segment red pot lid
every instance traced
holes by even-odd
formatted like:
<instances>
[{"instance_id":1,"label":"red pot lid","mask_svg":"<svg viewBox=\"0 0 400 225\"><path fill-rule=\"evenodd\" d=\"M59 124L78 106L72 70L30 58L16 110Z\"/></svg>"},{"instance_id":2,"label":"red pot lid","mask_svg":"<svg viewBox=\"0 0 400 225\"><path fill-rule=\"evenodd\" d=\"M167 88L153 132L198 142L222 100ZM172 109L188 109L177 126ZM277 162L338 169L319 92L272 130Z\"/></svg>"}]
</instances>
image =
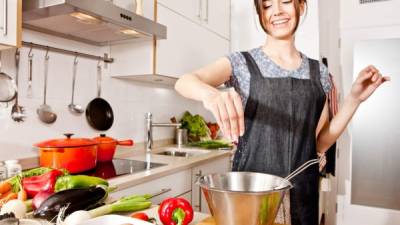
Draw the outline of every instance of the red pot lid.
<instances>
[{"instance_id":1,"label":"red pot lid","mask_svg":"<svg viewBox=\"0 0 400 225\"><path fill-rule=\"evenodd\" d=\"M90 139L84 138L70 138L74 135L72 134L63 134L67 137L63 139L56 139L45 141L34 145L37 147L42 148L64 148L83 147L92 146L97 144L96 142Z\"/></svg>"},{"instance_id":2,"label":"red pot lid","mask_svg":"<svg viewBox=\"0 0 400 225\"><path fill-rule=\"evenodd\" d=\"M106 134L100 134L100 136L94 138L93 141L94 139L97 143L106 144L113 143L117 143L117 140L114 139L105 135Z\"/></svg>"}]
</instances>

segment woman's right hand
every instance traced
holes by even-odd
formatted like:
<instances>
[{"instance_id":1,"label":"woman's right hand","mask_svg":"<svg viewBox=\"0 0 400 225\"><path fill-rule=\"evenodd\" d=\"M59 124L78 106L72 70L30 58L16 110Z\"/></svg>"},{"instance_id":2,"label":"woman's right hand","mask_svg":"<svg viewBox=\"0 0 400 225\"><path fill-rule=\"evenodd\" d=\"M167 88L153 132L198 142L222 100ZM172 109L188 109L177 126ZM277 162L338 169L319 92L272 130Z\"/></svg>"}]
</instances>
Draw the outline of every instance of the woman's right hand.
<instances>
[{"instance_id":1,"label":"woman's right hand","mask_svg":"<svg viewBox=\"0 0 400 225\"><path fill-rule=\"evenodd\" d=\"M205 108L212 112L222 130L225 137L230 139L233 141L238 141L238 137L244 135L244 112L240 95L231 87L228 91L221 91L215 90L215 92L211 93L201 99Z\"/></svg>"}]
</instances>

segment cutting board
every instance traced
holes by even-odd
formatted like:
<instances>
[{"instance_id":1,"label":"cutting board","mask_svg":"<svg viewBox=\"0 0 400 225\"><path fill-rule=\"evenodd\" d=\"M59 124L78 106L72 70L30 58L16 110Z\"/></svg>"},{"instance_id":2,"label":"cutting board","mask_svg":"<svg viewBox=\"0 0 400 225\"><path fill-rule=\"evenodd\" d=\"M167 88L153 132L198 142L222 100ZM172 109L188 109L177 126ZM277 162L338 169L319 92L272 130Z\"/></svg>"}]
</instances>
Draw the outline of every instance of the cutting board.
<instances>
[{"instance_id":1,"label":"cutting board","mask_svg":"<svg viewBox=\"0 0 400 225\"><path fill-rule=\"evenodd\" d=\"M211 217L209 217L203 220L199 223L195 224L198 225L216 225L215 220ZM274 224L277 225L285 225L283 224Z\"/></svg>"}]
</instances>

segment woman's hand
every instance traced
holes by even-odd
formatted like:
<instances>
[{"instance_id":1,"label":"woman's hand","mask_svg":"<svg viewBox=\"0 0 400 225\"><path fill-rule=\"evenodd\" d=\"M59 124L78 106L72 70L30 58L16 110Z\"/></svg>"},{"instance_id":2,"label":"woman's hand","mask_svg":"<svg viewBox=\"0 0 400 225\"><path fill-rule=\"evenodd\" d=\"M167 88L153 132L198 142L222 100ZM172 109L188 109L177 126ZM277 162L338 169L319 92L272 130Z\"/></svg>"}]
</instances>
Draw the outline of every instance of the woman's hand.
<instances>
[{"instance_id":1,"label":"woman's hand","mask_svg":"<svg viewBox=\"0 0 400 225\"><path fill-rule=\"evenodd\" d=\"M232 88L227 91L219 91L217 90L211 94L203 97L202 101L205 108L212 112L222 130L225 137L229 138L234 141L237 141L239 136L242 136L244 132L244 112L241 99L238 93Z\"/></svg>"},{"instance_id":2,"label":"woman's hand","mask_svg":"<svg viewBox=\"0 0 400 225\"><path fill-rule=\"evenodd\" d=\"M386 76L382 76L379 71L374 66L370 65L361 71L358 76L356 80L353 84L350 95L357 103L360 103L364 101L383 83L390 80L390 77Z\"/></svg>"}]
</instances>

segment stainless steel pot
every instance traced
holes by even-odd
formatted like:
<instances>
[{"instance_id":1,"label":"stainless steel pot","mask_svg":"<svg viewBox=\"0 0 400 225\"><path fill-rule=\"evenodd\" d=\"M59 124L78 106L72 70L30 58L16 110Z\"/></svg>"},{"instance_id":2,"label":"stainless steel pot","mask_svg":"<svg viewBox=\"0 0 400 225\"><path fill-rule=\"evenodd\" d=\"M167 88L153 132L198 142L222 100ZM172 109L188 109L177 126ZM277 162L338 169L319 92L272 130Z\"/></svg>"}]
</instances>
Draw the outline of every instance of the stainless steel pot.
<instances>
[{"instance_id":1,"label":"stainless steel pot","mask_svg":"<svg viewBox=\"0 0 400 225\"><path fill-rule=\"evenodd\" d=\"M211 213L216 221L216 225L271 225L274 221L285 194L292 188L292 184L283 178L267 174L247 172L228 172L230 173L208 175L201 177L198 182L203 192L208 204Z\"/></svg>"}]
</instances>

